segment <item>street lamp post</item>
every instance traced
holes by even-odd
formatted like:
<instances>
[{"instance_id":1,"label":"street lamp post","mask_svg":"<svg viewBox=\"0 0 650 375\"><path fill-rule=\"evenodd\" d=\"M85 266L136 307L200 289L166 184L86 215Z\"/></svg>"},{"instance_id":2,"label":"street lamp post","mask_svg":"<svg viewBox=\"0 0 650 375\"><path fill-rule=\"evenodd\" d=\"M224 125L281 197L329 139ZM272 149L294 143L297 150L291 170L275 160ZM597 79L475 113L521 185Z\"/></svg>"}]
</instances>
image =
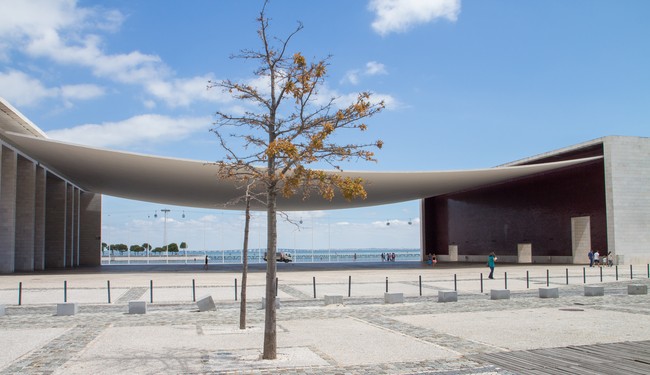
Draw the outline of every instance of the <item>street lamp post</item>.
<instances>
[{"instance_id":1,"label":"street lamp post","mask_svg":"<svg viewBox=\"0 0 650 375\"><path fill-rule=\"evenodd\" d=\"M167 235L166 226L167 219L167 215L170 210L168 209L161 209L161 213L162 211L164 214L164 223L163 242L164 247L165 245L166 257L166 262L168 265L169 260L168 257L169 253L168 255Z\"/></svg>"}]
</instances>

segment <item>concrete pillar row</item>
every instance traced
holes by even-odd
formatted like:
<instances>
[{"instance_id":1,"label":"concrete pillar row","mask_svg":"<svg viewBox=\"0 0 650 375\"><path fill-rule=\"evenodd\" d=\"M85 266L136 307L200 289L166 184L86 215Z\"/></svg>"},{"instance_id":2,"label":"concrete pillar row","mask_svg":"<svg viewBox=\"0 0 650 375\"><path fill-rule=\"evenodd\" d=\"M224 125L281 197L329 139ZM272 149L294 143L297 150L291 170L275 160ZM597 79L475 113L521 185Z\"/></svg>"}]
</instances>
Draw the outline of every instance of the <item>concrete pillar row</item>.
<instances>
[{"instance_id":1,"label":"concrete pillar row","mask_svg":"<svg viewBox=\"0 0 650 375\"><path fill-rule=\"evenodd\" d=\"M77 268L80 264L80 194L81 192L79 188L75 187L73 189L73 243L74 247L73 252L73 266Z\"/></svg>"},{"instance_id":2,"label":"concrete pillar row","mask_svg":"<svg viewBox=\"0 0 650 375\"><path fill-rule=\"evenodd\" d=\"M67 195L66 192L66 182L50 173L46 173L46 179L45 220L45 268L63 268L66 264L66 222Z\"/></svg>"},{"instance_id":3,"label":"concrete pillar row","mask_svg":"<svg viewBox=\"0 0 650 375\"><path fill-rule=\"evenodd\" d=\"M74 223L74 186L68 183L65 183L66 205L65 216L66 226L66 230L65 234L66 238L65 254L65 258L64 267L73 267L74 263L74 257L73 255L75 250L74 241L75 230Z\"/></svg>"},{"instance_id":4,"label":"concrete pillar row","mask_svg":"<svg viewBox=\"0 0 650 375\"><path fill-rule=\"evenodd\" d=\"M84 266L97 266L101 265L101 227L102 223L101 214L101 208L102 198L101 194L85 192L81 192L80 197L80 211L79 215L80 219L79 234L79 265Z\"/></svg>"},{"instance_id":5,"label":"concrete pillar row","mask_svg":"<svg viewBox=\"0 0 650 375\"><path fill-rule=\"evenodd\" d=\"M15 271L34 271L34 250L35 228L35 192L36 166L32 161L18 155L17 162L16 220L15 237Z\"/></svg>"},{"instance_id":6,"label":"concrete pillar row","mask_svg":"<svg viewBox=\"0 0 650 375\"><path fill-rule=\"evenodd\" d=\"M15 240L16 218L17 158L17 154L13 150L2 145L0 153L0 260L0 273L11 273L15 271Z\"/></svg>"},{"instance_id":7,"label":"concrete pillar row","mask_svg":"<svg viewBox=\"0 0 650 375\"><path fill-rule=\"evenodd\" d=\"M34 234L34 270L40 271L45 269L45 224L46 176L46 172L44 168L39 165L35 167L35 200L34 209L35 213Z\"/></svg>"}]
</instances>

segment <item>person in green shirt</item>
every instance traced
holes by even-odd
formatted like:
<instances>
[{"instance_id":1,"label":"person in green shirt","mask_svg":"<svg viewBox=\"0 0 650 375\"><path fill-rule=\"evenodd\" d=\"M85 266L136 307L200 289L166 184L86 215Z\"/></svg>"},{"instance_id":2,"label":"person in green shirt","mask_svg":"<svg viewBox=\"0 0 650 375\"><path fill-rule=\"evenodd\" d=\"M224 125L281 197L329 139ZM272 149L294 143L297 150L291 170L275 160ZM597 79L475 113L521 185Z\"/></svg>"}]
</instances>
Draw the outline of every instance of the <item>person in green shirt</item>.
<instances>
[{"instance_id":1,"label":"person in green shirt","mask_svg":"<svg viewBox=\"0 0 650 375\"><path fill-rule=\"evenodd\" d=\"M497 258L494 252L493 252L489 254L488 259L488 266L490 269L491 270L489 275L488 278L490 279L494 279L493 274L495 266L495 262L497 259Z\"/></svg>"}]
</instances>

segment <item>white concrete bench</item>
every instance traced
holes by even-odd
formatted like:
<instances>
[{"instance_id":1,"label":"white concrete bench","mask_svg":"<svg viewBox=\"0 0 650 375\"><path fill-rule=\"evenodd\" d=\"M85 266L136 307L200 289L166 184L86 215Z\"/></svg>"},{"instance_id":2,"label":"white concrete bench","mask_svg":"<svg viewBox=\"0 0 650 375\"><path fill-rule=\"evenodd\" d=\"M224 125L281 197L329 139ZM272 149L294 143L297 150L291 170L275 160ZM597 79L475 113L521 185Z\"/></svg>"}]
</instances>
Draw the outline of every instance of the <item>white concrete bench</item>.
<instances>
[{"instance_id":1,"label":"white concrete bench","mask_svg":"<svg viewBox=\"0 0 650 375\"><path fill-rule=\"evenodd\" d=\"M403 293L385 293L384 296L384 303L387 304L391 304L402 303L404 302L404 298Z\"/></svg>"},{"instance_id":2,"label":"white concrete bench","mask_svg":"<svg viewBox=\"0 0 650 375\"><path fill-rule=\"evenodd\" d=\"M279 309L281 305L280 300L280 298L276 297L275 302L275 308L278 309ZM262 301L260 309L262 310L266 308L266 298L264 297L262 297Z\"/></svg>"},{"instance_id":3,"label":"white concrete bench","mask_svg":"<svg viewBox=\"0 0 650 375\"><path fill-rule=\"evenodd\" d=\"M539 298L559 298L559 289L556 287L543 287L539 288Z\"/></svg>"},{"instance_id":4,"label":"white concrete bench","mask_svg":"<svg viewBox=\"0 0 650 375\"><path fill-rule=\"evenodd\" d=\"M510 299L510 290L506 289L492 289L490 292L490 296L491 300Z\"/></svg>"},{"instance_id":5,"label":"white concrete bench","mask_svg":"<svg viewBox=\"0 0 650 375\"><path fill-rule=\"evenodd\" d=\"M457 302L458 298L457 291L444 291L442 290L438 292L438 302Z\"/></svg>"},{"instance_id":6,"label":"white concrete bench","mask_svg":"<svg viewBox=\"0 0 650 375\"><path fill-rule=\"evenodd\" d=\"M200 312L207 311L214 311L216 310L216 306L213 299L211 295L207 295L198 299L196 303Z\"/></svg>"},{"instance_id":7,"label":"white concrete bench","mask_svg":"<svg viewBox=\"0 0 650 375\"><path fill-rule=\"evenodd\" d=\"M325 295L324 297L324 301L325 305L342 305L343 303L343 296L341 295Z\"/></svg>"},{"instance_id":8,"label":"white concrete bench","mask_svg":"<svg viewBox=\"0 0 650 375\"><path fill-rule=\"evenodd\" d=\"M628 295L644 295L648 294L647 289L647 285L641 284L628 284L627 289Z\"/></svg>"},{"instance_id":9,"label":"white concrete bench","mask_svg":"<svg viewBox=\"0 0 650 375\"><path fill-rule=\"evenodd\" d=\"M58 303L57 306L57 316L64 316L75 315L78 311L78 307L77 303L67 302L65 303Z\"/></svg>"},{"instance_id":10,"label":"white concrete bench","mask_svg":"<svg viewBox=\"0 0 650 375\"><path fill-rule=\"evenodd\" d=\"M147 309L147 305L146 301L129 301L128 306L128 313L131 314L146 314Z\"/></svg>"},{"instance_id":11,"label":"white concrete bench","mask_svg":"<svg viewBox=\"0 0 650 375\"><path fill-rule=\"evenodd\" d=\"M584 286L584 296L604 296L604 286Z\"/></svg>"}]
</instances>

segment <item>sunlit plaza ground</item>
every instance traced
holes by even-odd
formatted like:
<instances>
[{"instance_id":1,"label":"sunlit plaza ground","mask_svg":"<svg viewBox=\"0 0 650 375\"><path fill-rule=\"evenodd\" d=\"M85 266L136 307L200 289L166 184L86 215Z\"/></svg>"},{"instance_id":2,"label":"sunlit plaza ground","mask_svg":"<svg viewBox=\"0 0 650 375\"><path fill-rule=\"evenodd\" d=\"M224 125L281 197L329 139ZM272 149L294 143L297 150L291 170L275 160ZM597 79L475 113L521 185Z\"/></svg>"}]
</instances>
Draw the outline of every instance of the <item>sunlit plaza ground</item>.
<instances>
[{"instance_id":1,"label":"sunlit plaza ground","mask_svg":"<svg viewBox=\"0 0 650 375\"><path fill-rule=\"evenodd\" d=\"M238 330L241 283L241 265L212 265L206 272L201 265L104 266L100 268L0 276L0 304L4 305L6 314L0 318L0 374L220 373L348 373L411 374L532 373L537 360L528 371L506 366L500 356L558 348L609 345L647 344L650 337L650 303L647 295L627 295L627 284L650 284L647 265L626 266L598 268L570 265L496 265L495 280L487 280L489 269L482 264L440 264L433 268L418 262L328 264L278 264L278 360L260 361L263 337L264 312L261 308L265 280L264 265L252 265L248 281L247 330ZM57 304L65 301L78 303L77 315L57 317ZM194 300L209 295L215 300L217 311L199 312ZM457 289L458 302L438 303L438 291ZM128 301L147 302L147 314L128 314ZM548 285L559 289L559 298L539 299L538 289ZM490 300L490 290L509 289L512 298L505 300ZM387 287L390 293L403 293L404 303L386 304L384 299ZM604 296L585 297L584 286L604 286ZM344 304L324 305L324 295L342 295ZM559 363L569 372L578 373L588 365L576 361L576 370ZM647 371L649 364L635 363ZM524 364L510 359L505 364ZM539 373L554 373L549 368Z\"/></svg>"}]
</instances>

